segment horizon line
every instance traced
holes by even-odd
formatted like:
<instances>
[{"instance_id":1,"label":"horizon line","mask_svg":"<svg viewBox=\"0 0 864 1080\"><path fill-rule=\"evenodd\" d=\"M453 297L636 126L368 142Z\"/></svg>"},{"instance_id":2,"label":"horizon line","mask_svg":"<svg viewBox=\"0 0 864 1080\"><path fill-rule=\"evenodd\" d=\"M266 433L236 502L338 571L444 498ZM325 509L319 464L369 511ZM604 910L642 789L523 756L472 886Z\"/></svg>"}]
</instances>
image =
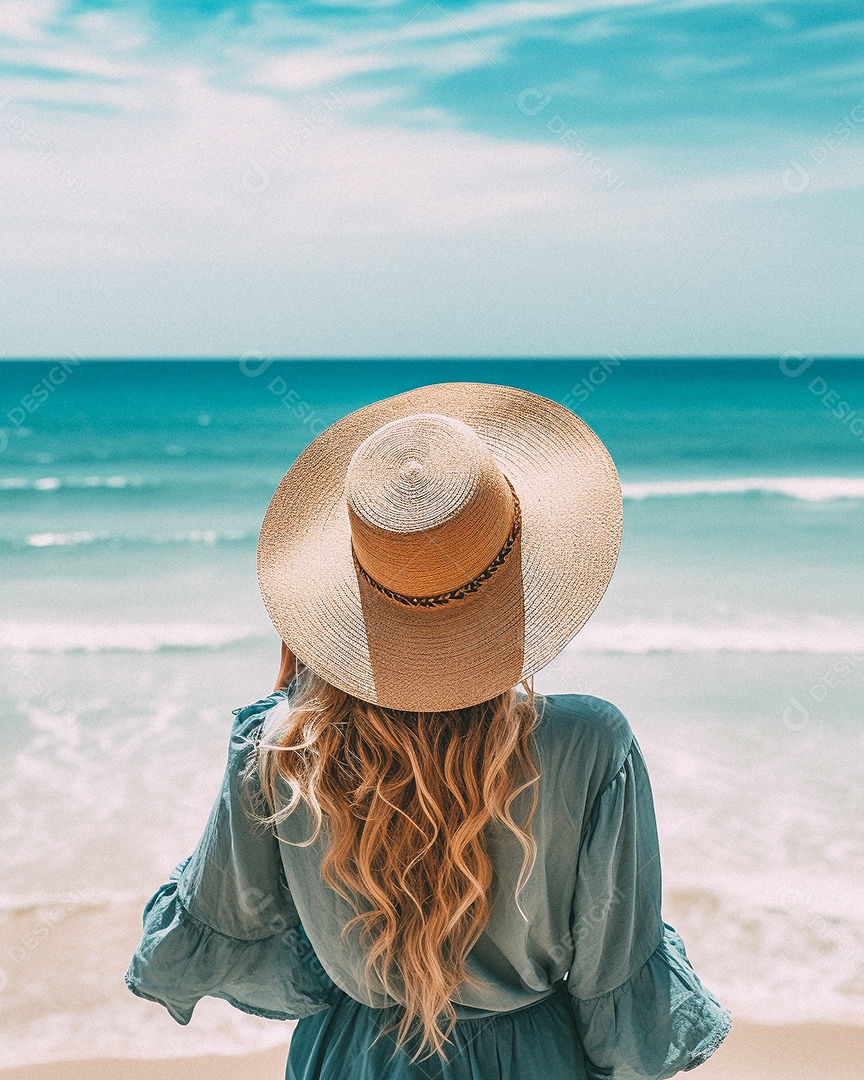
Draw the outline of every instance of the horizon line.
<instances>
[{"instance_id":1,"label":"horizon line","mask_svg":"<svg viewBox=\"0 0 864 1080\"><path fill-rule=\"evenodd\" d=\"M568 362L581 363L613 361L617 363L645 362L778 362L783 359L799 359L810 358L815 361L859 362L864 360L864 354L831 354L794 352L788 351L780 354L733 354L729 355L703 354L696 355L668 354L624 356L616 353L581 355L426 355L377 356L371 355L321 355L305 356L252 354L225 356L168 355L136 356L112 355L86 356L79 354L0 357L0 363L49 363L54 362L93 363L116 362L139 363L199 363L233 363L261 361L299 363L352 363L356 362L405 363L462 363L522 362L553 363Z\"/></svg>"}]
</instances>

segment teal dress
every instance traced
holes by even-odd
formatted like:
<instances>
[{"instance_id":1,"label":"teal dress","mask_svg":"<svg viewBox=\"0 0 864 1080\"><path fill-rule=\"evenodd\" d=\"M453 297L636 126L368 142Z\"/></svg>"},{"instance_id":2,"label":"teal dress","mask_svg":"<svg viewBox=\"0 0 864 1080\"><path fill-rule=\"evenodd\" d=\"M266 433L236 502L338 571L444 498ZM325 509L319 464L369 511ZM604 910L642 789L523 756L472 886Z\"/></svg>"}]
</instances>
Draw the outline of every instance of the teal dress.
<instances>
[{"instance_id":1,"label":"teal dress","mask_svg":"<svg viewBox=\"0 0 864 1080\"><path fill-rule=\"evenodd\" d=\"M146 904L143 937L125 977L135 994L163 1004L178 1023L187 1024L200 997L215 995L256 1016L299 1021L292 1037L287 1067L287 1080L524 1080L542 1075L543 1080L659 1080L703 1063L727 1035L732 1018L694 975L679 935L662 920L659 848L650 783L639 747L623 714L609 702L578 694L537 699L542 713L532 738L540 775L537 810L532 825L538 857L517 906L514 895L523 850L507 829L491 830L487 842L495 873L490 920L468 957L468 970L482 981L453 999L458 1019L445 1055L410 1065L412 1043L393 1057L393 1035L375 1038L399 1008L365 978L363 952L355 937L341 938L351 907L321 880L321 863L327 844L326 828L315 843L301 848L279 840L304 841L312 834L312 819L303 803L279 826L278 836L250 819L243 771L264 724L291 706L289 692L283 690L235 713L224 780L199 845Z\"/></svg>"}]
</instances>

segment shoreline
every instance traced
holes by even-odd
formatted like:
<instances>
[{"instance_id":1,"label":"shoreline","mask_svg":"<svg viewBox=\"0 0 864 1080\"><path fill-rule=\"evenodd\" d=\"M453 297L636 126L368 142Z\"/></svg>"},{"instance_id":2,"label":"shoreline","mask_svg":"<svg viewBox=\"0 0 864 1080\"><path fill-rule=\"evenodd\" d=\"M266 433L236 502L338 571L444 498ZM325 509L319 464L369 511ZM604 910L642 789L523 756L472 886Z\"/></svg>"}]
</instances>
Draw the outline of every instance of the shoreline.
<instances>
[{"instance_id":1,"label":"shoreline","mask_svg":"<svg viewBox=\"0 0 864 1080\"><path fill-rule=\"evenodd\" d=\"M758 1075L761 1080L835 1080L864 1080L864 1027L815 1023L792 1025L761 1025L734 1019L732 1029L726 1040L709 1060L693 1072L703 1080L749 1080ZM288 1047L282 1047L264 1052L234 1056L209 1056L160 1059L90 1059L0 1068L0 1080L239 1080L280 1080L284 1075Z\"/></svg>"}]
</instances>

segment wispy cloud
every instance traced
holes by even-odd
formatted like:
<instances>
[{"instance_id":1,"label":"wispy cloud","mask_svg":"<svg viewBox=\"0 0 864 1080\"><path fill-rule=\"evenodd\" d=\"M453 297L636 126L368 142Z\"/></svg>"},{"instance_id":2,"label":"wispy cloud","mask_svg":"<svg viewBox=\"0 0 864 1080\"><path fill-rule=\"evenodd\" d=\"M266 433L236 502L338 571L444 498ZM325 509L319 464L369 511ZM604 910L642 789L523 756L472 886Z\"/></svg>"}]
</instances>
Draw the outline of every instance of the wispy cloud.
<instances>
[{"instance_id":1,"label":"wispy cloud","mask_svg":"<svg viewBox=\"0 0 864 1080\"><path fill-rule=\"evenodd\" d=\"M237 267L282 260L299 267L305 242L352 243L377 237L399 242L405 268L429 237L462 239L504 251L511 236L569 239L587 258L650 266L664 237L678 236L697 262L707 263L716 238L703 222L719 205L780 223L803 212L782 180L794 160L806 174L806 198L837 198L864 185L864 125L852 113L863 97L864 27L858 2L643 0L395 1L357 4L202 1L196 4L91 0L4 0L0 5L0 167L4 180L0 245L17 267L126 267L143 289L167 267L188 261ZM490 266L503 296L514 272ZM668 284L671 297L690 264L682 261ZM829 244L833 226L825 226L817 243Z\"/></svg>"},{"instance_id":2,"label":"wispy cloud","mask_svg":"<svg viewBox=\"0 0 864 1080\"><path fill-rule=\"evenodd\" d=\"M291 97L326 88L367 92L371 120L387 121L389 102L397 103L393 119L408 124L412 107L424 127L434 115L475 131L528 138L510 106L521 87L537 85L573 102L583 127L605 128L610 143L651 141L682 119L712 121L734 116L737 122L795 124L823 117L858 91L864 62L864 25L856 4L753 3L593 3L562 0L532 0L452 5L437 1L370 5L210 3L178 9L172 4L62 3L58 0L7 0L0 8L0 78L11 93L23 79L34 102L32 80L64 83L71 108L95 93L77 84L92 80L135 85L148 81L143 70L192 64L221 88ZM52 86L45 96L54 106L63 96Z\"/></svg>"}]
</instances>

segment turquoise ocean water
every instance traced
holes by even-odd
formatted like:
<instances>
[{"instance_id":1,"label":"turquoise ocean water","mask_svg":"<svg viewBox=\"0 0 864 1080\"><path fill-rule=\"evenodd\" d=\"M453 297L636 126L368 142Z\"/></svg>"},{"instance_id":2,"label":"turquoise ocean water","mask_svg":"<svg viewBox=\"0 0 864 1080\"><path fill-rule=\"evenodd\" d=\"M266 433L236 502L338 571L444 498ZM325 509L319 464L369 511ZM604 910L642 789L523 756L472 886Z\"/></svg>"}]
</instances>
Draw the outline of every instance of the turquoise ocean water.
<instances>
[{"instance_id":1,"label":"turquoise ocean water","mask_svg":"<svg viewBox=\"0 0 864 1080\"><path fill-rule=\"evenodd\" d=\"M252 359L216 362L0 362L0 720L0 845L4 870L0 893L0 1045L9 1064L94 1055L181 1055L286 1043L290 1027L237 1014L221 1002L204 1002L188 1030L126 992L121 976L137 938L141 905L200 835L221 771L232 710L270 692L279 648L259 597L255 574L256 535L271 493L295 456L323 427L360 405L414 386L456 379L506 383L539 392L570 407L597 431L616 460L625 491L625 532L617 574L590 624L537 681L540 690L595 693L616 702L630 718L652 770L664 858L666 918L678 927L703 978L739 1015L762 1021L864 1020L862 704L864 696L864 363L853 361L415 361L274 362Z\"/></svg>"}]
</instances>

